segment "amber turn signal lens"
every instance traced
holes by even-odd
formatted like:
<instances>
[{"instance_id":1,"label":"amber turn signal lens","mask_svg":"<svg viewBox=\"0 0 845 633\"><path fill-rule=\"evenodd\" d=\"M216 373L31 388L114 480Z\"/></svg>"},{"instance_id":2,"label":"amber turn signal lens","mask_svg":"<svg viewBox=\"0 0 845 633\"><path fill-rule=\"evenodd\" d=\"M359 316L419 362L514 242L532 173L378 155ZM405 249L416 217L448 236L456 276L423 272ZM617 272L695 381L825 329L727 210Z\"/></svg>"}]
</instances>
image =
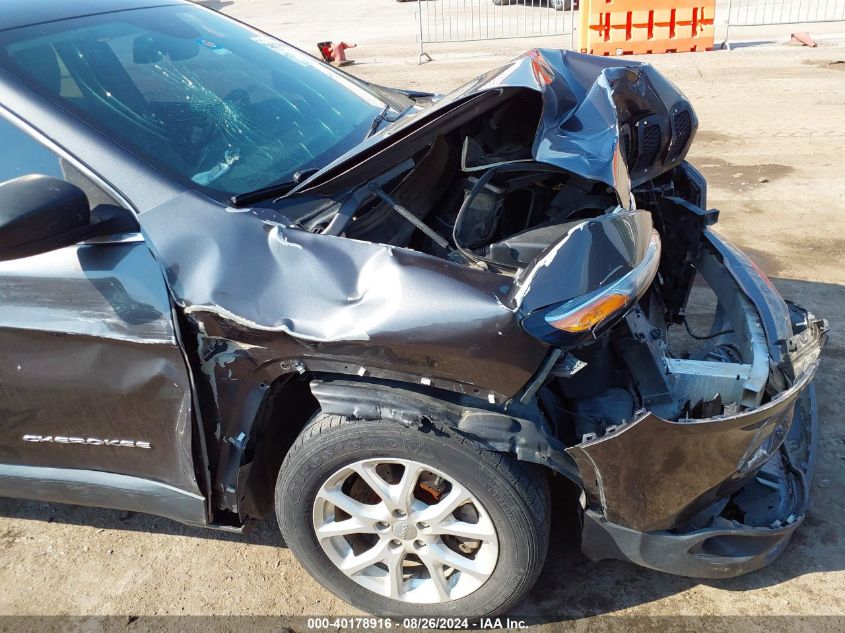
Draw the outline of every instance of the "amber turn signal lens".
<instances>
[{"instance_id":1,"label":"amber turn signal lens","mask_svg":"<svg viewBox=\"0 0 845 633\"><path fill-rule=\"evenodd\" d=\"M599 298L575 310L558 320L550 322L551 327L568 332L579 333L588 331L626 306L629 298L624 294L613 293Z\"/></svg>"}]
</instances>

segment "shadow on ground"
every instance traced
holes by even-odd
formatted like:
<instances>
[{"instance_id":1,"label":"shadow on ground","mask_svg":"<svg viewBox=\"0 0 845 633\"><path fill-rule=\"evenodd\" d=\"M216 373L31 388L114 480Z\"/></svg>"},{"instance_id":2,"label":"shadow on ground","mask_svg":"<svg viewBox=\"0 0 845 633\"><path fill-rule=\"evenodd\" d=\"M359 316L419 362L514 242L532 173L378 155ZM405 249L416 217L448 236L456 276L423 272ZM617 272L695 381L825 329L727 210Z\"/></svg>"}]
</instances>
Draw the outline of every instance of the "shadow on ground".
<instances>
[{"instance_id":1,"label":"shadow on ground","mask_svg":"<svg viewBox=\"0 0 845 633\"><path fill-rule=\"evenodd\" d=\"M234 4L234 0L192 0L197 4L199 4L212 9L219 10L231 5Z\"/></svg>"},{"instance_id":2,"label":"shadow on ground","mask_svg":"<svg viewBox=\"0 0 845 633\"><path fill-rule=\"evenodd\" d=\"M573 486L562 480L553 481L552 491L555 502L552 519L549 555L540 579L525 601L514 610L514 615L529 615L533 621L556 622L613 613L686 591L701 584L732 592L745 592L776 585L805 574L845 570L845 558L839 540L839 526L845 523L845 504L836 491L845 483L845 425L836 406L841 387L845 365L845 344L837 337L839 316L845 313L845 286L775 278L774 283L786 298L792 299L831 321L831 337L816 380L821 428L818 465L814 485L814 508L782 556L767 568L743 577L718 581L690 579L656 572L619 561L590 562L578 550L578 518L575 510L577 498ZM141 514L0 498L0 515L12 518L90 526L96 529L136 531L205 538L269 547L284 546L273 516L266 517L243 535L190 527L165 519Z\"/></svg>"},{"instance_id":3,"label":"shadow on ground","mask_svg":"<svg viewBox=\"0 0 845 633\"><path fill-rule=\"evenodd\" d=\"M728 45L717 45L717 48L723 48L738 49L772 45L776 43L774 40L750 40L748 41L731 41L726 44Z\"/></svg>"}]
</instances>

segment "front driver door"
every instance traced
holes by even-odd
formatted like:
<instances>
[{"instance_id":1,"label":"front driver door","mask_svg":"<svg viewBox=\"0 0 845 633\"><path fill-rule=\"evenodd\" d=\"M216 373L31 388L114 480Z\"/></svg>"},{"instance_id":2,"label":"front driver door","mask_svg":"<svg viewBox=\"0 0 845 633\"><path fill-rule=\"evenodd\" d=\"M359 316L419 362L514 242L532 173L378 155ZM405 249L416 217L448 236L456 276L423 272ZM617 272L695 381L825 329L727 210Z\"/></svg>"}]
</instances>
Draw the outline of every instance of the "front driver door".
<instances>
[{"instance_id":1,"label":"front driver door","mask_svg":"<svg viewBox=\"0 0 845 633\"><path fill-rule=\"evenodd\" d=\"M151 512L195 524L206 523L205 503L197 488L192 451L192 399L187 367L178 343L169 297L160 268L139 233L120 235L17 260L0 261L0 495ZM92 204L120 204L75 162L59 154L4 118L0 118L0 182L33 172L65 179L83 189Z\"/></svg>"}]
</instances>

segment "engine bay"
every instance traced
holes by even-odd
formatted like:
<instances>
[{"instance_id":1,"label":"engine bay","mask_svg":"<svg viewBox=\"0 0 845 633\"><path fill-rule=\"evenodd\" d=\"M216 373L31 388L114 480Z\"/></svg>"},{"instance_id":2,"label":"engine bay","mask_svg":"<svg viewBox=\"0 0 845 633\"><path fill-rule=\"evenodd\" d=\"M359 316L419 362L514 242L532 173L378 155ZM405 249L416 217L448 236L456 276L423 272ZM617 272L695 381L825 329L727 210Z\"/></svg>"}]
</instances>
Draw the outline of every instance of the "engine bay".
<instances>
[{"instance_id":1,"label":"engine bay","mask_svg":"<svg viewBox=\"0 0 845 633\"><path fill-rule=\"evenodd\" d=\"M618 208L619 200L612 187L533 160L530 151L540 114L540 100L530 93L511 98L487 116L474 118L457 129L437 136L415 155L356 190L345 199L314 216L299 219L299 225L310 231L409 248L456 262L513 276L579 222Z\"/></svg>"}]
</instances>

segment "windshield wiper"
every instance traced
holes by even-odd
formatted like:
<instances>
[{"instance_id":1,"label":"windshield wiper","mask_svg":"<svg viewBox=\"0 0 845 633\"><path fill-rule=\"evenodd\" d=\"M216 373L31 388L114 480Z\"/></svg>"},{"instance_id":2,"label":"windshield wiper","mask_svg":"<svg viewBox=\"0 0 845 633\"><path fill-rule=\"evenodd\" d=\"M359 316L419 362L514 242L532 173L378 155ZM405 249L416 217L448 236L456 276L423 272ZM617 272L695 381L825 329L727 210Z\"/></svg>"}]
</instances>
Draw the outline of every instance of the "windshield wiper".
<instances>
[{"instance_id":1,"label":"windshield wiper","mask_svg":"<svg viewBox=\"0 0 845 633\"><path fill-rule=\"evenodd\" d=\"M376 131L379 125L383 121L388 121L386 114L390 111L391 107L390 105L385 105L377 116L373 120L368 132L364 138L368 138L372 136Z\"/></svg>"},{"instance_id":2,"label":"windshield wiper","mask_svg":"<svg viewBox=\"0 0 845 633\"><path fill-rule=\"evenodd\" d=\"M387 114L392 108L388 105L385 106L377 117L373 121L365 139L371 137L376 132L381 121L392 123L398 120L414 108L414 103L401 111L393 118L389 118Z\"/></svg>"},{"instance_id":3,"label":"windshield wiper","mask_svg":"<svg viewBox=\"0 0 845 633\"><path fill-rule=\"evenodd\" d=\"M273 197L279 197L289 192L304 181L321 170L317 168L310 168L302 170L296 172L292 180L272 185L252 191L234 195L229 199L233 207L241 207L262 200Z\"/></svg>"}]
</instances>

